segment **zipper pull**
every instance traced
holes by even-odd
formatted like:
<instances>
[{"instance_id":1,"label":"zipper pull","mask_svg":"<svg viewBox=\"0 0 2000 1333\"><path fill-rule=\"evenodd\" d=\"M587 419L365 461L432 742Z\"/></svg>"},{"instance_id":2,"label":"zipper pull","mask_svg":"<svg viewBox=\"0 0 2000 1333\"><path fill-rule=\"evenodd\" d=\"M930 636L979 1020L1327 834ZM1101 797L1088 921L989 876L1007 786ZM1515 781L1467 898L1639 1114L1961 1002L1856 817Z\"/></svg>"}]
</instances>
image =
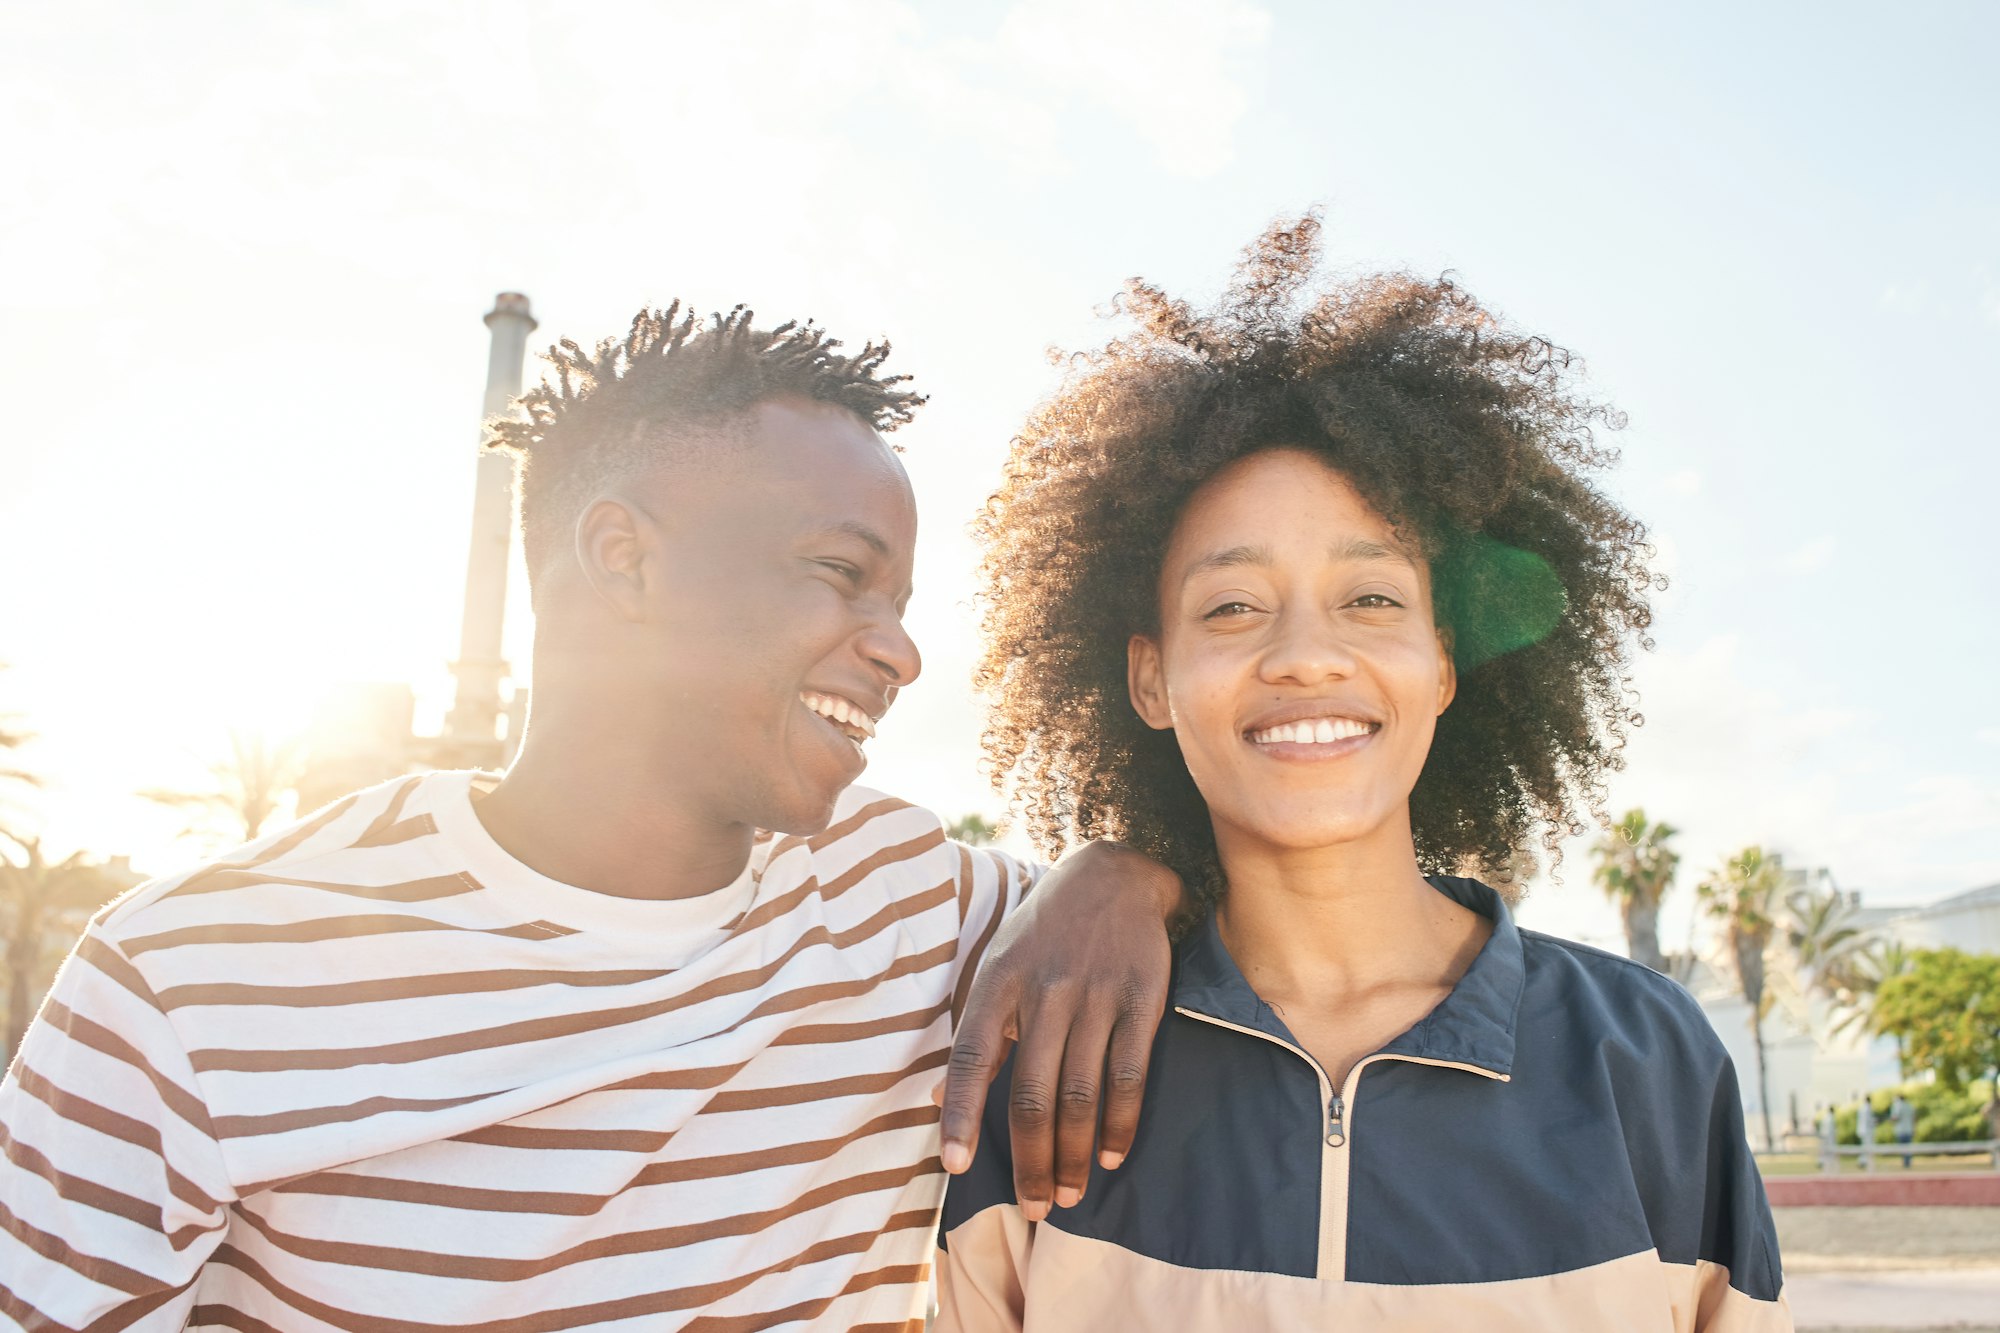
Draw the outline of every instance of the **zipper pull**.
<instances>
[{"instance_id":1,"label":"zipper pull","mask_svg":"<svg viewBox=\"0 0 2000 1333\"><path fill-rule=\"evenodd\" d=\"M1336 1091L1330 1098L1327 1108L1327 1122L1325 1140L1328 1146L1337 1147L1343 1146L1346 1141L1346 1134L1344 1126L1344 1103L1340 1094Z\"/></svg>"}]
</instances>

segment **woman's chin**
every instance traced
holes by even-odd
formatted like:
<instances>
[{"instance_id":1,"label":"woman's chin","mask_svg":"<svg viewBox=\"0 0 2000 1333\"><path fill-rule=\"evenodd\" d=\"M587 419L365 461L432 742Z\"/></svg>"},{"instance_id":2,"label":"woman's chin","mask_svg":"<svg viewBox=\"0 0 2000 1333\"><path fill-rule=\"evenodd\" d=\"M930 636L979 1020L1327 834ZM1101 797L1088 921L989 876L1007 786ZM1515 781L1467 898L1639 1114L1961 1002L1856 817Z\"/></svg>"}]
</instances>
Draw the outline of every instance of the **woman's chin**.
<instances>
[{"instance_id":1,"label":"woman's chin","mask_svg":"<svg viewBox=\"0 0 2000 1333\"><path fill-rule=\"evenodd\" d=\"M1343 850L1359 850L1381 839L1386 821L1379 815L1329 813L1322 809L1299 812L1289 818L1266 811L1242 821L1225 821L1233 826L1226 831L1218 827L1218 848L1226 856L1233 850L1249 851L1254 848L1280 854L1337 853Z\"/></svg>"}]
</instances>

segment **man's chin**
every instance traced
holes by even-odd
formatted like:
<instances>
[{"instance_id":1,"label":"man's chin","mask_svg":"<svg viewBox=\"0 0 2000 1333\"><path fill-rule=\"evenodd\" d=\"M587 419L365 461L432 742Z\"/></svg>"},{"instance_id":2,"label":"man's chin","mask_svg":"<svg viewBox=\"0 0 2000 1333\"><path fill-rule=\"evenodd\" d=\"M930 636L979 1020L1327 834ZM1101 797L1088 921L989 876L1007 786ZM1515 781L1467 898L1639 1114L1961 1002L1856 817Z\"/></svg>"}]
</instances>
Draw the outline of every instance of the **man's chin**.
<instances>
[{"instance_id":1,"label":"man's chin","mask_svg":"<svg viewBox=\"0 0 2000 1333\"><path fill-rule=\"evenodd\" d=\"M829 792L801 792L791 799L775 803L758 823L759 828L782 835L808 837L822 832L831 824L840 794L846 789L842 786Z\"/></svg>"}]
</instances>

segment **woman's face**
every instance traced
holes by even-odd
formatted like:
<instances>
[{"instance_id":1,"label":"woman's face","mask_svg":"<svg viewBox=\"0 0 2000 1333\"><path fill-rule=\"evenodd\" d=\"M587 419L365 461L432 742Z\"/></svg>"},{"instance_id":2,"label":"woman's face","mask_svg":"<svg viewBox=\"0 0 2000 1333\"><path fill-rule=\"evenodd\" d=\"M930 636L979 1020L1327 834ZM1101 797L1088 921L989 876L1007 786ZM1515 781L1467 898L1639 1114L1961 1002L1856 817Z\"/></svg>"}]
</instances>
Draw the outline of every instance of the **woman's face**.
<instances>
[{"instance_id":1,"label":"woman's face","mask_svg":"<svg viewBox=\"0 0 2000 1333\"><path fill-rule=\"evenodd\" d=\"M1128 646L1131 701L1149 726L1171 730L1211 814L1221 851L1255 844L1299 851L1379 836L1408 838L1407 803L1428 753L1436 722L1456 689L1450 654L1435 627L1427 568L1341 474L1307 452L1273 448L1239 460L1207 481L1188 502L1171 537L1159 583L1160 635L1134 637Z\"/></svg>"}]
</instances>

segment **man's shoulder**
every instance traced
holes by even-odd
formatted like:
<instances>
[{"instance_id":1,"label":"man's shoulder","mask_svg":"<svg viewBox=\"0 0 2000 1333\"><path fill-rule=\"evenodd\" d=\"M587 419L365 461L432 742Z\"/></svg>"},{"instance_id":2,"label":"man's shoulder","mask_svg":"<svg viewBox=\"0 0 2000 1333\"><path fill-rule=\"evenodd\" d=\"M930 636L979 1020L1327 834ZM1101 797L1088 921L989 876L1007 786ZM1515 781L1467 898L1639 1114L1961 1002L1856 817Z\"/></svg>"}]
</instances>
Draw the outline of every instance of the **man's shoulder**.
<instances>
[{"instance_id":1,"label":"man's shoulder","mask_svg":"<svg viewBox=\"0 0 2000 1333\"><path fill-rule=\"evenodd\" d=\"M425 774L400 776L346 795L280 828L228 850L206 862L143 882L102 907L91 923L96 934L116 944L172 929L183 915L200 920L259 915L258 905L308 891L322 895L347 889L374 900L397 888L395 872L416 864L420 856L390 851L436 831L427 806L425 787L448 775ZM367 866L357 854L378 850L383 854L366 856Z\"/></svg>"},{"instance_id":2,"label":"man's shoulder","mask_svg":"<svg viewBox=\"0 0 2000 1333\"><path fill-rule=\"evenodd\" d=\"M832 816L824 829L810 834L772 837L772 856L803 847L815 857L865 855L878 848L910 844L941 845L946 841L943 822L936 814L920 805L859 785L847 787L837 798Z\"/></svg>"}]
</instances>

